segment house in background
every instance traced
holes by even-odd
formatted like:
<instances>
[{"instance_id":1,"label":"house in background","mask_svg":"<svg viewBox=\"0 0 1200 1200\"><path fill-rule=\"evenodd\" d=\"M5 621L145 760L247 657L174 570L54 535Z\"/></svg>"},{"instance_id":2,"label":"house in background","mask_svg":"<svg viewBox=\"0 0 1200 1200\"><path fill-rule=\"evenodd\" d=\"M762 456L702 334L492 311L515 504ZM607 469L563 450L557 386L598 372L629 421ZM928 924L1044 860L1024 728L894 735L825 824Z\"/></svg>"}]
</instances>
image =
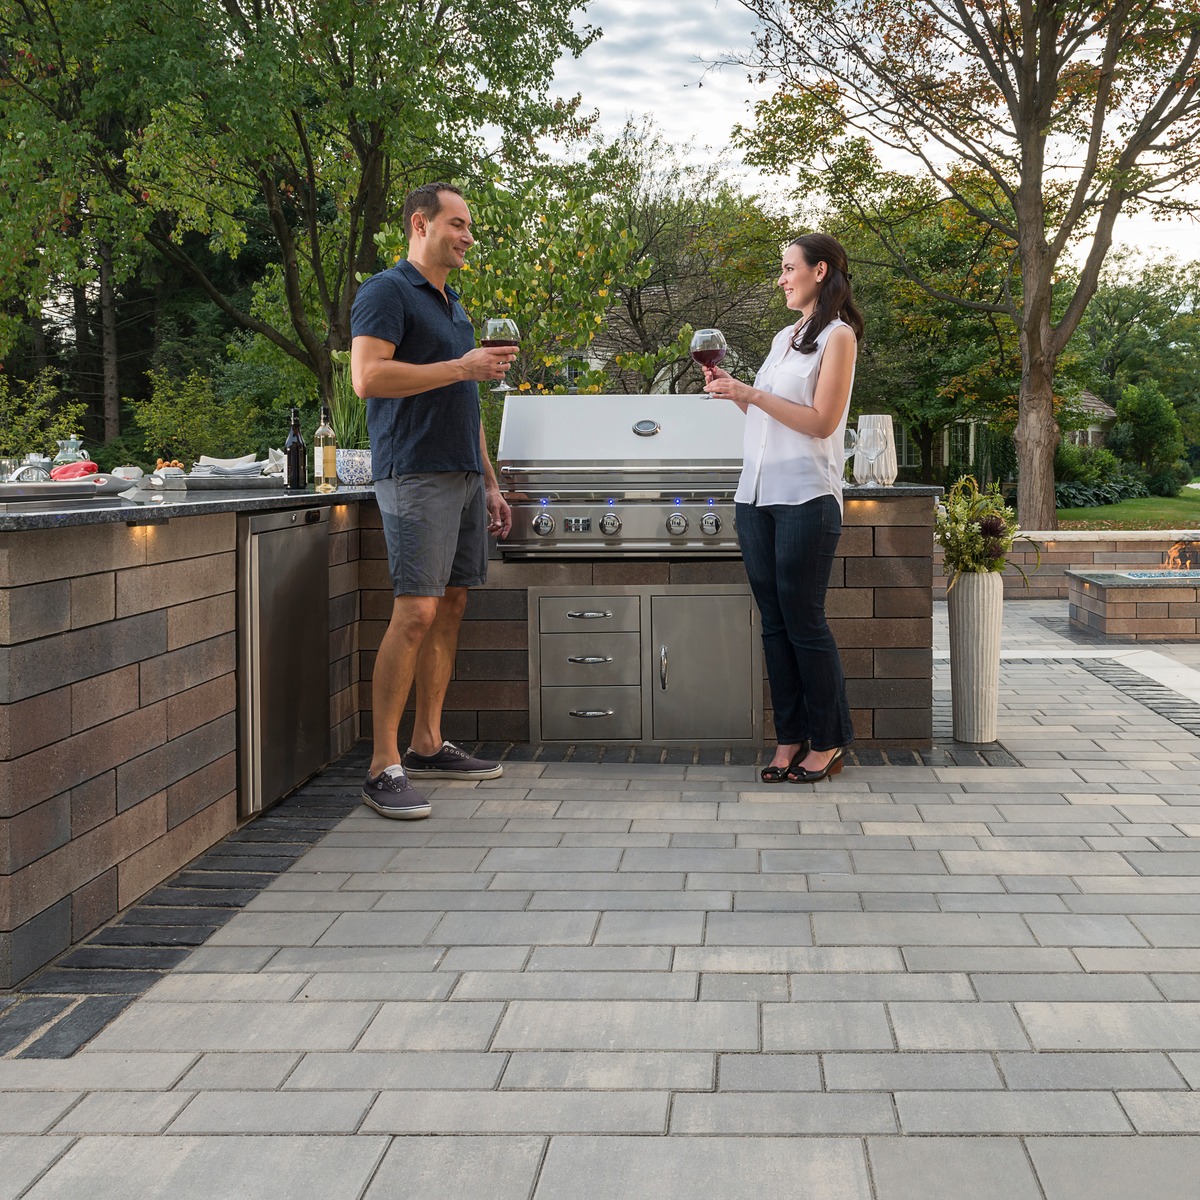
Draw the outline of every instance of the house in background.
<instances>
[{"instance_id":1,"label":"house in background","mask_svg":"<svg viewBox=\"0 0 1200 1200\"><path fill-rule=\"evenodd\" d=\"M1063 440L1076 445L1101 446L1106 442L1107 436L1117 419L1116 410L1100 397L1085 389L1071 403L1071 407L1086 419L1086 426L1063 432Z\"/></svg>"}]
</instances>

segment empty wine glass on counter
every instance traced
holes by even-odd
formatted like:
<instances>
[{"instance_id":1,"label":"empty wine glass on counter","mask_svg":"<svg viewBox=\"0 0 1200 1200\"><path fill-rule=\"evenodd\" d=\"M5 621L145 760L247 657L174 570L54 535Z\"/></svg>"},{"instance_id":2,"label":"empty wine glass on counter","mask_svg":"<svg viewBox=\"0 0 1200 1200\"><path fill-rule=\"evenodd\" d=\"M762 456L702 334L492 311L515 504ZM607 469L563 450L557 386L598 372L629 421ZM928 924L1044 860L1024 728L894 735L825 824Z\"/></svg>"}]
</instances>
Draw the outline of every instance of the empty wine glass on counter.
<instances>
[{"instance_id":1,"label":"empty wine glass on counter","mask_svg":"<svg viewBox=\"0 0 1200 1200\"><path fill-rule=\"evenodd\" d=\"M858 448L864 455L870 464L874 464L886 449L887 442L883 431L875 426L868 426L858 434Z\"/></svg>"},{"instance_id":2,"label":"empty wine glass on counter","mask_svg":"<svg viewBox=\"0 0 1200 1200\"><path fill-rule=\"evenodd\" d=\"M728 348L724 336L719 329L706 328L695 331L691 340L689 352L692 359L703 367L715 367L727 356Z\"/></svg>"},{"instance_id":3,"label":"empty wine glass on counter","mask_svg":"<svg viewBox=\"0 0 1200 1200\"><path fill-rule=\"evenodd\" d=\"M518 348L520 344L520 335L516 322L507 318L490 318L485 321L480 345L487 347L507 347ZM504 379L491 390L497 393L504 393L514 390Z\"/></svg>"},{"instance_id":4,"label":"empty wine glass on counter","mask_svg":"<svg viewBox=\"0 0 1200 1200\"><path fill-rule=\"evenodd\" d=\"M858 443L858 436L857 432L853 427L847 426L844 433L843 456L844 465L849 463L856 451Z\"/></svg>"}]
</instances>

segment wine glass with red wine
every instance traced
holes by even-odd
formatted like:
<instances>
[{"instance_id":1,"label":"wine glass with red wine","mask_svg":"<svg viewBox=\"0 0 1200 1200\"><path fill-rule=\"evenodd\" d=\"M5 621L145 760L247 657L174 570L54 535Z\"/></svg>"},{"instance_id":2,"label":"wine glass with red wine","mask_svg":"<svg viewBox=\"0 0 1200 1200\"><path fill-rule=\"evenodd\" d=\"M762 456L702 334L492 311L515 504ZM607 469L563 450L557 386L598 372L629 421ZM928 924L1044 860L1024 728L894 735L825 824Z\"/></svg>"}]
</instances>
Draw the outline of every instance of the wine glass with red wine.
<instances>
[{"instance_id":1,"label":"wine glass with red wine","mask_svg":"<svg viewBox=\"0 0 1200 1200\"><path fill-rule=\"evenodd\" d=\"M690 356L703 367L716 367L726 356L728 349L726 341L720 330L708 328L697 330L693 335L690 345Z\"/></svg>"},{"instance_id":2,"label":"wine glass with red wine","mask_svg":"<svg viewBox=\"0 0 1200 1200\"><path fill-rule=\"evenodd\" d=\"M485 321L480 345L487 347L519 347L520 337L517 325L513 320L506 318L492 318ZM503 380L491 390L497 393L505 393L514 389Z\"/></svg>"}]
</instances>

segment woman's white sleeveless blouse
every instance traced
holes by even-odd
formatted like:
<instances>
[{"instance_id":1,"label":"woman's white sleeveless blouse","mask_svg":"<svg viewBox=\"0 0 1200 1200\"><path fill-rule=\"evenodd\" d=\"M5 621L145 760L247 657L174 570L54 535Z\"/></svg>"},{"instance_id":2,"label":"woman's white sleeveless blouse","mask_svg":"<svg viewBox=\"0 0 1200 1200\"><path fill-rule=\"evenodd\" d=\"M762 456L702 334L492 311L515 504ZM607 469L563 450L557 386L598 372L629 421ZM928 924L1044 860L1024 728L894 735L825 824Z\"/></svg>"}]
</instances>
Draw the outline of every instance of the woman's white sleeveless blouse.
<instances>
[{"instance_id":1,"label":"woman's white sleeveless blouse","mask_svg":"<svg viewBox=\"0 0 1200 1200\"><path fill-rule=\"evenodd\" d=\"M749 406L744 433L743 466L735 501L764 506L781 504L798 505L825 494L834 495L841 507L845 430L849 405L848 401L835 432L823 440L789 429L756 406ZM831 332L846 323L836 318L818 335L816 351L804 355L790 347L795 325L790 325L779 332L754 381L754 388L772 393L791 402L812 407L819 370Z\"/></svg>"}]
</instances>

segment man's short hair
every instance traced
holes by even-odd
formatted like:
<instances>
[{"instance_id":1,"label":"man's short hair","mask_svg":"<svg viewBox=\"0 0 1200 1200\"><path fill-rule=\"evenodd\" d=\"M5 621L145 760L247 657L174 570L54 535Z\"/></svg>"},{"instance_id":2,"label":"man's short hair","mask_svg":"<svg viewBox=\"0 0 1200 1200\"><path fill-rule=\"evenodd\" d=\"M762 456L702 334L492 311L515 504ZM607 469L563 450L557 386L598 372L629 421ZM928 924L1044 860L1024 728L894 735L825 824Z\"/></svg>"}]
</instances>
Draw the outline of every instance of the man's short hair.
<instances>
[{"instance_id":1,"label":"man's short hair","mask_svg":"<svg viewBox=\"0 0 1200 1200\"><path fill-rule=\"evenodd\" d=\"M440 193L447 192L462 196L461 190L452 184L444 182L433 182L421 186L410 192L405 200L403 210L403 225L406 236L411 240L413 235L412 224L413 215L420 212L429 220L436 216L441 207Z\"/></svg>"}]
</instances>

